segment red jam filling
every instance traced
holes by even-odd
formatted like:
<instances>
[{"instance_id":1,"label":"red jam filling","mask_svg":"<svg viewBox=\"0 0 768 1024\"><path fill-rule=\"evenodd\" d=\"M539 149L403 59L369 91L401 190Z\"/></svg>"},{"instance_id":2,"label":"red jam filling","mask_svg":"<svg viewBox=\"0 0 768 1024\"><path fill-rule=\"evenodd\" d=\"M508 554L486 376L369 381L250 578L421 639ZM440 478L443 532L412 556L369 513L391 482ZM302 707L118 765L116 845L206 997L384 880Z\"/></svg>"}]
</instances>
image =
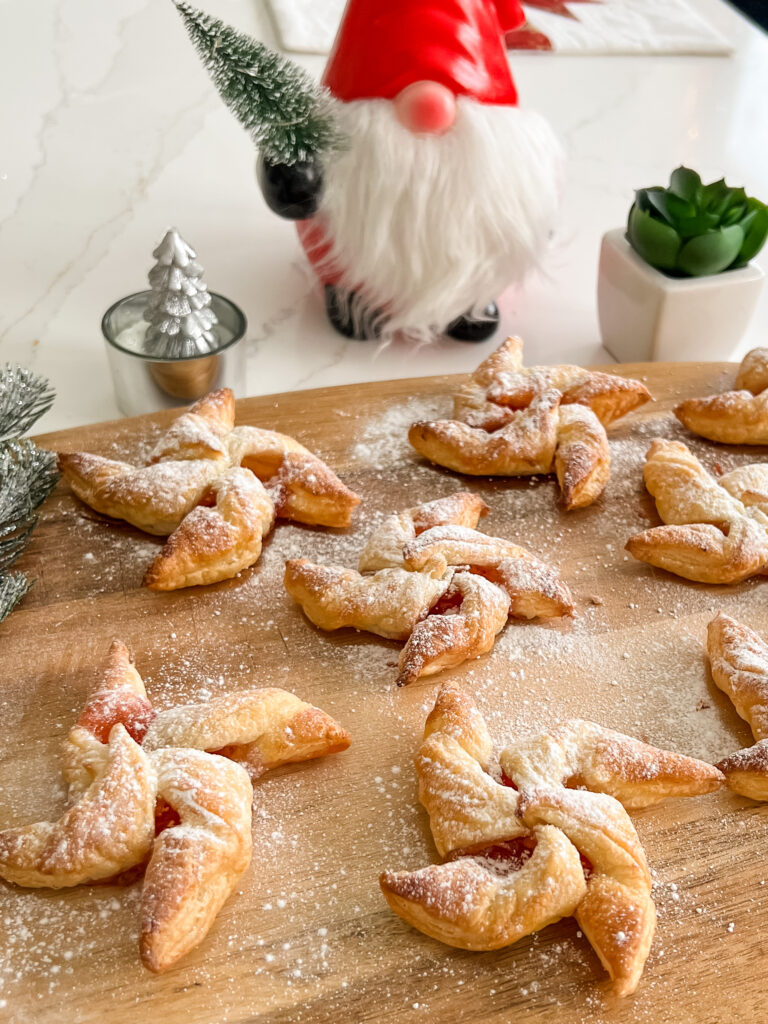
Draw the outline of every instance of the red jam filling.
<instances>
[{"instance_id":1,"label":"red jam filling","mask_svg":"<svg viewBox=\"0 0 768 1024\"><path fill-rule=\"evenodd\" d=\"M512 843L532 843L531 852L535 846L535 840L531 837L524 837L521 839L512 841L489 848L483 851L478 851L484 856L488 856L492 859L497 859L493 853L488 853L487 850L495 851L507 847ZM581 853L579 854L584 877L587 882L594 872L594 867L591 861ZM518 788L515 784L503 770L500 779L502 785L517 790ZM573 778L566 781L566 785L570 782L578 785L578 779L574 776Z\"/></svg>"},{"instance_id":2,"label":"red jam filling","mask_svg":"<svg viewBox=\"0 0 768 1024\"><path fill-rule=\"evenodd\" d=\"M208 491L203 494L198 502L198 507L206 507L210 508L216 506L217 496L215 491L209 489Z\"/></svg>"},{"instance_id":3,"label":"red jam filling","mask_svg":"<svg viewBox=\"0 0 768 1024\"><path fill-rule=\"evenodd\" d=\"M580 860L585 879L588 882L594 871L594 867L591 861L580 852Z\"/></svg>"},{"instance_id":4,"label":"red jam filling","mask_svg":"<svg viewBox=\"0 0 768 1024\"><path fill-rule=\"evenodd\" d=\"M475 857L499 863L512 871L520 870L529 859L536 848L536 839L532 836L523 836L485 846L472 847L453 853L449 859L453 860L464 857Z\"/></svg>"},{"instance_id":5,"label":"red jam filling","mask_svg":"<svg viewBox=\"0 0 768 1024\"><path fill-rule=\"evenodd\" d=\"M536 840L532 837L520 837L485 848L478 854L488 860L508 862L513 869L518 870L525 864L532 854L536 845Z\"/></svg>"},{"instance_id":6,"label":"red jam filling","mask_svg":"<svg viewBox=\"0 0 768 1024\"><path fill-rule=\"evenodd\" d=\"M497 584L502 581L502 574L493 566L485 566L471 565L468 567L470 572L483 577L489 581Z\"/></svg>"},{"instance_id":7,"label":"red jam filling","mask_svg":"<svg viewBox=\"0 0 768 1024\"><path fill-rule=\"evenodd\" d=\"M112 727L116 724L122 724L137 743L141 743L155 715L155 711L148 699L123 691L111 691L95 694L83 710L76 724L88 729L101 743L107 743Z\"/></svg>"},{"instance_id":8,"label":"red jam filling","mask_svg":"<svg viewBox=\"0 0 768 1024\"><path fill-rule=\"evenodd\" d=\"M206 751L213 755L221 756L227 758L231 758L236 748L232 745L228 745L218 749Z\"/></svg>"},{"instance_id":9,"label":"red jam filling","mask_svg":"<svg viewBox=\"0 0 768 1024\"><path fill-rule=\"evenodd\" d=\"M463 601L463 595L455 591L450 593L450 591L445 594L434 604L430 610L430 614L444 614L453 609L458 609L461 605Z\"/></svg>"},{"instance_id":10,"label":"red jam filling","mask_svg":"<svg viewBox=\"0 0 768 1024\"><path fill-rule=\"evenodd\" d=\"M155 834L156 836L166 829L176 826L180 824L180 818L177 812L162 798L158 798L156 802L155 813Z\"/></svg>"}]
</instances>

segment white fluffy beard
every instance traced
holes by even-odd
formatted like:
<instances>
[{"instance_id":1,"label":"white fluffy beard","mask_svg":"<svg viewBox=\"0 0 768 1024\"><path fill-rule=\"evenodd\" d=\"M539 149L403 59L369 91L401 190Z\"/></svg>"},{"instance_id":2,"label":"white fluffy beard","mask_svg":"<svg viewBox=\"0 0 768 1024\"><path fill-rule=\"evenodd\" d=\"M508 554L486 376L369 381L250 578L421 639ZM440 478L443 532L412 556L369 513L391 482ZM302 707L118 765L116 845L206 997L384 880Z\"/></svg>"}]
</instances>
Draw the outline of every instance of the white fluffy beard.
<instances>
[{"instance_id":1,"label":"white fluffy beard","mask_svg":"<svg viewBox=\"0 0 768 1024\"><path fill-rule=\"evenodd\" d=\"M331 246L328 264L342 271L341 288L357 293L354 311L377 310L383 314L385 336L400 330L420 340L431 339L461 314L482 309L512 282L521 279L537 262L553 228L559 200L562 160L561 148L546 120L534 112L511 107L483 105L460 97L455 125L443 136L417 136L401 125L389 100L366 100L337 105L341 126L352 142L325 170L325 190L320 210Z\"/></svg>"}]
</instances>

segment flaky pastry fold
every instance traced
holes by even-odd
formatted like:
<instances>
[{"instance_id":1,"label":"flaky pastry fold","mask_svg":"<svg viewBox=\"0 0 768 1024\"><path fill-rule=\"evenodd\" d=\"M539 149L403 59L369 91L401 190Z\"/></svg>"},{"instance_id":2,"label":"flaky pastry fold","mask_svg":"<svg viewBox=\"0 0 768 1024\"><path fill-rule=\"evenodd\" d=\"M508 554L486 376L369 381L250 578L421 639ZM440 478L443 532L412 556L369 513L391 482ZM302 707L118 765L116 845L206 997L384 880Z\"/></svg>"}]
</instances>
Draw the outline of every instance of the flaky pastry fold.
<instances>
[{"instance_id":1,"label":"flaky pastry fold","mask_svg":"<svg viewBox=\"0 0 768 1024\"><path fill-rule=\"evenodd\" d=\"M228 438L235 424L235 398L231 389L223 388L205 395L185 412L178 416L156 444L149 456L148 464L171 460L187 460L210 459L223 463L228 461Z\"/></svg>"},{"instance_id":2,"label":"flaky pastry fold","mask_svg":"<svg viewBox=\"0 0 768 1024\"><path fill-rule=\"evenodd\" d=\"M100 682L63 743L63 775L68 787L67 807L57 822L44 821L0 832L0 877L21 886L60 888L111 878L141 863L148 854L154 837L156 780L153 767L140 744L154 712L124 643L112 642Z\"/></svg>"},{"instance_id":3,"label":"flaky pastry fold","mask_svg":"<svg viewBox=\"0 0 768 1024\"><path fill-rule=\"evenodd\" d=\"M563 405L580 404L590 408L605 427L651 399L647 389L640 381L569 365L523 367L523 341L518 337L509 337L478 367L454 397L454 418L489 431L506 424L514 410L527 407L535 396L551 388L561 393Z\"/></svg>"},{"instance_id":4,"label":"flaky pastry fold","mask_svg":"<svg viewBox=\"0 0 768 1024\"><path fill-rule=\"evenodd\" d=\"M454 946L469 949L497 949L572 913L611 977L613 991L622 997L636 990L652 942L656 920L647 859L625 807L644 807L672 796L692 796L714 791L724 780L717 768L678 754L658 749L590 722L566 722L551 731L516 741L500 754L500 780L488 773L492 745L485 723L470 697L445 684L426 723L424 740L416 758L420 800L426 809L438 853L448 860L416 871L384 872L379 880L388 905L403 919L426 934Z\"/></svg>"},{"instance_id":5,"label":"flaky pastry fold","mask_svg":"<svg viewBox=\"0 0 768 1024\"><path fill-rule=\"evenodd\" d=\"M309 760L347 749L350 739L348 732L326 713L286 691L275 688L242 691L216 698L205 704L180 705L157 714L144 739L144 748L151 751L168 747L183 747L221 754L241 764L254 782L266 771L284 764Z\"/></svg>"},{"instance_id":6,"label":"flaky pastry fold","mask_svg":"<svg viewBox=\"0 0 768 1024\"><path fill-rule=\"evenodd\" d=\"M435 579L425 574L413 573L397 568L384 569L368 576L339 566L318 565L303 558L286 561L284 583L287 591L302 608L312 623L325 631L353 627L393 640L405 640L451 585L449 579Z\"/></svg>"},{"instance_id":7,"label":"flaky pastry fold","mask_svg":"<svg viewBox=\"0 0 768 1024\"><path fill-rule=\"evenodd\" d=\"M110 878L142 862L149 851L154 837L155 785L154 772L147 756L119 722L112 727L106 744L98 741L82 727L76 727L70 738L71 747L80 753L72 771L87 773L91 779L56 822L44 821L0 832L0 877L19 886L32 887L63 888Z\"/></svg>"},{"instance_id":8,"label":"flaky pastry fold","mask_svg":"<svg viewBox=\"0 0 768 1024\"><path fill-rule=\"evenodd\" d=\"M742 362L735 382L737 390L716 394L707 397L688 399L679 404L674 411L679 421L692 432L713 441L729 444L768 444L768 348L756 348L749 352Z\"/></svg>"},{"instance_id":9,"label":"flaky pastry fold","mask_svg":"<svg viewBox=\"0 0 768 1024\"><path fill-rule=\"evenodd\" d=\"M231 469L211 484L210 491L216 502L212 507L198 506L192 509L170 537L145 574L143 582L149 589L163 591L211 583L230 578L256 562L261 554L263 539L271 530L275 517L275 508L261 481L246 469Z\"/></svg>"},{"instance_id":10,"label":"flaky pastry fold","mask_svg":"<svg viewBox=\"0 0 768 1024\"><path fill-rule=\"evenodd\" d=\"M630 538L625 547L635 558L694 581L710 583L734 583L764 572L768 563L768 517L757 501L746 506L739 498L748 493L748 476L731 474L725 487L708 473L685 444L657 438L647 453L644 474L646 486L655 499L659 514L666 525L649 529Z\"/></svg>"},{"instance_id":11,"label":"flaky pastry fold","mask_svg":"<svg viewBox=\"0 0 768 1024\"><path fill-rule=\"evenodd\" d=\"M59 888L123 876L124 882L146 866L140 913L140 952L143 965L156 972L167 970L202 941L251 860L252 779L281 764L311 759L346 749L350 735L327 714L281 689L252 690L212 700L208 705L189 705L155 714L126 646L116 639L111 646L101 682L88 701L64 743L64 775L69 787L69 803L60 819L0 831L0 877L21 886Z\"/></svg>"},{"instance_id":12,"label":"flaky pastry fold","mask_svg":"<svg viewBox=\"0 0 768 1024\"><path fill-rule=\"evenodd\" d=\"M756 633L745 625L721 612L708 624L707 648L713 678L718 688L728 696L740 717L748 723L757 742L752 746L729 755L718 763L718 768L725 774L727 785L736 793L759 801L768 801L768 644Z\"/></svg>"},{"instance_id":13,"label":"flaky pastry fold","mask_svg":"<svg viewBox=\"0 0 768 1024\"><path fill-rule=\"evenodd\" d=\"M518 476L556 473L565 509L576 509L591 504L602 494L610 475L610 453L605 427L651 398L642 382L572 366L523 367L521 339L509 337L470 377L454 396L454 419L414 422L409 431L410 444L421 454L434 463L467 475Z\"/></svg>"},{"instance_id":14,"label":"flaky pastry fold","mask_svg":"<svg viewBox=\"0 0 768 1024\"><path fill-rule=\"evenodd\" d=\"M314 625L325 630L352 627L406 643L398 663L397 685L405 685L489 652L508 618L549 618L572 613L573 604L570 592L556 570L534 558L526 549L503 539L491 537L473 528L488 508L477 495L461 492L388 517L369 539L360 558L360 571L293 558L285 563L284 587Z\"/></svg>"},{"instance_id":15,"label":"flaky pastry fold","mask_svg":"<svg viewBox=\"0 0 768 1024\"><path fill-rule=\"evenodd\" d=\"M372 533L360 556L358 568L361 573L387 568L404 568L404 548L426 531L443 526L460 526L475 529L481 517L487 515L489 508L479 496L470 492L456 492L451 495L425 503L387 517L379 528Z\"/></svg>"},{"instance_id":16,"label":"flaky pastry fold","mask_svg":"<svg viewBox=\"0 0 768 1024\"><path fill-rule=\"evenodd\" d=\"M164 536L172 534L188 514L202 501L221 472L220 463L216 460L165 461L139 468L91 453L60 453L58 459L59 468L77 497L98 513L122 520L147 533Z\"/></svg>"},{"instance_id":17,"label":"flaky pastry fold","mask_svg":"<svg viewBox=\"0 0 768 1024\"><path fill-rule=\"evenodd\" d=\"M250 779L243 767L225 758L186 748L170 748L155 751L149 756L157 775L157 796L178 816L178 820L162 830L155 841L146 871L141 899L139 949L142 963L155 973L167 970L204 939L217 915L251 861L252 849L251 819L253 794Z\"/></svg>"},{"instance_id":18,"label":"flaky pastry fold","mask_svg":"<svg viewBox=\"0 0 768 1024\"><path fill-rule=\"evenodd\" d=\"M171 590L230 579L259 559L263 539L278 517L313 525L346 528L360 499L316 456L287 435L252 427L234 427L235 405L231 389L221 389L205 396L174 420L151 453L146 466L137 467L84 452L59 454L59 467L78 498L103 515L121 519L146 532L170 538L144 577L144 584L154 590Z\"/></svg>"},{"instance_id":19,"label":"flaky pastry fold","mask_svg":"<svg viewBox=\"0 0 768 1024\"><path fill-rule=\"evenodd\" d=\"M546 474L551 471L558 435L560 393L552 389L534 397L529 405L513 412L505 425L492 432L455 420L418 421L409 428L409 441L414 448L432 462L462 474L481 476L516 476Z\"/></svg>"},{"instance_id":20,"label":"flaky pastry fold","mask_svg":"<svg viewBox=\"0 0 768 1024\"><path fill-rule=\"evenodd\" d=\"M415 625L400 656L397 681L399 686L408 685L422 677L427 677L487 653L493 648L496 638L507 622L510 604L509 597L504 591L481 576L466 572L455 572L450 578L450 583L443 597L449 605L443 614L429 614Z\"/></svg>"}]
</instances>

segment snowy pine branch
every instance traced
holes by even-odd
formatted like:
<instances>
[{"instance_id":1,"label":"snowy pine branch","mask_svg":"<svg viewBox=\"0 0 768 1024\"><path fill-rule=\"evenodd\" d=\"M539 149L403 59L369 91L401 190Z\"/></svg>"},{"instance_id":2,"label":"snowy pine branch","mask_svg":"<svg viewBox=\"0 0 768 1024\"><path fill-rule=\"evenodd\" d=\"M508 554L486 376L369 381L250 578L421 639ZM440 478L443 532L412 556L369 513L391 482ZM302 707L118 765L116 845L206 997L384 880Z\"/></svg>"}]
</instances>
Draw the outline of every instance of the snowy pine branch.
<instances>
[{"instance_id":1,"label":"snowy pine branch","mask_svg":"<svg viewBox=\"0 0 768 1024\"><path fill-rule=\"evenodd\" d=\"M22 573L0 573L0 623L7 617L30 588L31 584Z\"/></svg>"},{"instance_id":2,"label":"snowy pine branch","mask_svg":"<svg viewBox=\"0 0 768 1024\"><path fill-rule=\"evenodd\" d=\"M55 395L48 381L25 368L7 365L0 372L0 622L8 616L32 585L21 572L10 574L5 571L21 554L37 521L36 510L54 488L58 478L55 455L36 446L30 440L18 440L18 435L30 428L52 405Z\"/></svg>"},{"instance_id":3,"label":"snowy pine branch","mask_svg":"<svg viewBox=\"0 0 768 1024\"><path fill-rule=\"evenodd\" d=\"M36 447L30 440L4 442L0 448L0 571L9 567L22 551L37 520L34 512L55 487L58 477L55 454Z\"/></svg>"},{"instance_id":4,"label":"snowy pine branch","mask_svg":"<svg viewBox=\"0 0 768 1024\"><path fill-rule=\"evenodd\" d=\"M50 409L56 395L49 381L22 366L6 364L0 371L0 439L18 437L28 431L35 422Z\"/></svg>"},{"instance_id":5,"label":"snowy pine branch","mask_svg":"<svg viewBox=\"0 0 768 1024\"><path fill-rule=\"evenodd\" d=\"M302 69L292 61L255 40L196 9L184 0L174 0L191 39L222 98L251 136L265 158L273 164L293 164L313 159L316 155L338 149L343 143L335 122L331 97Z\"/></svg>"}]
</instances>

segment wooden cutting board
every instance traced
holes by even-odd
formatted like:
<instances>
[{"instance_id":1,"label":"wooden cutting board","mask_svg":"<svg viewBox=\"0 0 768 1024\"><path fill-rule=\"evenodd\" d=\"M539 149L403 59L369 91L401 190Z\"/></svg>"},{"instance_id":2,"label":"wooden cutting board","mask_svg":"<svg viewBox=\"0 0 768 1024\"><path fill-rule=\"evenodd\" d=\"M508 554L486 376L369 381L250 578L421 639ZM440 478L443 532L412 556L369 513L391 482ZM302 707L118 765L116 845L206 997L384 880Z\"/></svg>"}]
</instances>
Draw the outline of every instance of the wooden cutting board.
<instances>
[{"instance_id":1,"label":"wooden cutting board","mask_svg":"<svg viewBox=\"0 0 768 1024\"><path fill-rule=\"evenodd\" d=\"M26 1022L303 1022L635 1022L767 1022L768 808L725 794L667 804L634 816L655 875L659 928L637 995L616 1005L604 997L604 971L571 919L494 954L453 950L415 932L389 911L377 887L381 869L417 868L436 859L424 814L418 805L412 759L439 682L430 680L401 691L393 686L398 645L350 631L324 635L308 624L281 587L283 561L297 555L354 566L364 538L385 514L471 485L492 507L481 528L519 541L561 567L576 596L576 618L547 624L509 624L490 655L447 674L475 696L498 742L570 715L584 717L712 761L750 742L749 731L711 681L702 648L707 621L719 607L768 634L768 583L756 582L721 588L691 584L633 561L622 549L629 535L659 520L642 485L642 458L653 436L686 436L669 412L676 399L726 388L735 370L727 365L654 365L609 368L645 380L657 399L612 430L613 477L602 500L590 509L563 514L552 480L467 480L424 463L406 444L411 420L450 412L451 377L352 386L244 400L237 421L287 431L320 453L365 500L349 533L279 525L256 567L221 585L158 596L140 588L141 577L159 542L130 528L108 522L75 501L63 484L45 506L33 541L18 566L38 581L22 605L1 627L0 828L58 814L63 794L58 772L59 743L93 684L113 636L131 646L153 701L161 708L252 686L281 685L330 712L351 730L354 745L344 754L265 776L255 789L254 862L202 945L172 972L157 978L139 966L136 942L139 887L84 887L61 893L0 887L0 1020ZM136 458L173 416L161 414L47 435L41 445ZM761 449L735 449L692 440L694 449L712 470L767 456Z\"/></svg>"}]
</instances>

